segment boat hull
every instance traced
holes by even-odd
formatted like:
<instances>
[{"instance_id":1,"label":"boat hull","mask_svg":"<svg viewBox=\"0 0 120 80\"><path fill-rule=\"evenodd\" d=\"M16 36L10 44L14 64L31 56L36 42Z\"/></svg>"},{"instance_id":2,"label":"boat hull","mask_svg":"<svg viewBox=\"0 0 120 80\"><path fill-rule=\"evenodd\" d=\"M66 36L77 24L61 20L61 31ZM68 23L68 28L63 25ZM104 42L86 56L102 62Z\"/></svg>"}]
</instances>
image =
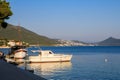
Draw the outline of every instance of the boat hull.
<instances>
[{"instance_id":1,"label":"boat hull","mask_svg":"<svg viewBox=\"0 0 120 80\"><path fill-rule=\"evenodd\" d=\"M18 59L22 59L26 57L26 52L17 52L14 54L14 58Z\"/></svg>"},{"instance_id":2,"label":"boat hull","mask_svg":"<svg viewBox=\"0 0 120 80\"><path fill-rule=\"evenodd\" d=\"M40 56L29 56L28 58L29 62L34 63L39 63L52 62L67 62L71 60L72 56L73 55L65 55L61 56L48 56L44 57Z\"/></svg>"}]
</instances>

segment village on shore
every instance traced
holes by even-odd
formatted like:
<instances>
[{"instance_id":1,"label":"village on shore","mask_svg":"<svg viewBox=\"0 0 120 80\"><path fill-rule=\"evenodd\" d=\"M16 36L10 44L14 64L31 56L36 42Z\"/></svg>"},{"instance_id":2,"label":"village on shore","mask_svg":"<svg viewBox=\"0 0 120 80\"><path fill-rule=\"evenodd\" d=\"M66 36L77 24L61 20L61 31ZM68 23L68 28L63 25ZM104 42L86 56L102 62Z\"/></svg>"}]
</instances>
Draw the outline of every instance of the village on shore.
<instances>
[{"instance_id":1,"label":"village on shore","mask_svg":"<svg viewBox=\"0 0 120 80\"><path fill-rule=\"evenodd\" d=\"M10 48L12 46L18 45L31 46L38 46L38 44L30 44L23 41L7 40L3 39L1 39L0 42L0 48ZM78 41L64 40L59 40L58 39L59 43L51 46L95 46L93 44L80 42Z\"/></svg>"}]
</instances>

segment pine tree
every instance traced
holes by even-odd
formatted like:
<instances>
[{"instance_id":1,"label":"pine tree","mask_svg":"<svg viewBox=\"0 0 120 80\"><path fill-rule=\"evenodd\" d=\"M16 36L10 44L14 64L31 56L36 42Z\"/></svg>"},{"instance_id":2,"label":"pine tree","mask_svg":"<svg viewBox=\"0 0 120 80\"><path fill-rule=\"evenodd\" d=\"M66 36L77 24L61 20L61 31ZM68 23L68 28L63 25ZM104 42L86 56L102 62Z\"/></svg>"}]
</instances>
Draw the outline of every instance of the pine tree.
<instances>
[{"instance_id":1,"label":"pine tree","mask_svg":"<svg viewBox=\"0 0 120 80\"><path fill-rule=\"evenodd\" d=\"M5 21L7 18L8 20L11 15L12 17L12 12L9 5L9 2L6 2L6 0L0 0L0 21L1 27L6 28L7 27L7 23Z\"/></svg>"}]
</instances>

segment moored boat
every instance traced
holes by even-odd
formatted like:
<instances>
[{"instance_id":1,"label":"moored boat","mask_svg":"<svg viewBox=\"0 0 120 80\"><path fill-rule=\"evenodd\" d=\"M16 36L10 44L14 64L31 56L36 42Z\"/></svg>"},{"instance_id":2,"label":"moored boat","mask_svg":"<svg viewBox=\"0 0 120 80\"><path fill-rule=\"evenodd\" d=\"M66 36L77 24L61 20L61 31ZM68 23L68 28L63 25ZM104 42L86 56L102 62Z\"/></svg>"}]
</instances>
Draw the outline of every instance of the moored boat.
<instances>
[{"instance_id":1,"label":"moored boat","mask_svg":"<svg viewBox=\"0 0 120 80\"><path fill-rule=\"evenodd\" d=\"M27 51L28 50L23 49L19 49L15 51L14 54L14 58L21 59L26 57Z\"/></svg>"},{"instance_id":2,"label":"moored boat","mask_svg":"<svg viewBox=\"0 0 120 80\"><path fill-rule=\"evenodd\" d=\"M25 58L27 54L27 49L26 51L25 46L14 46L10 48L12 49L11 50L9 54L11 58L12 57L16 59L21 59Z\"/></svg>"},{"instance_id":3,"label":"moored boat","mask_svg":"<svg viewBox=\"0 0 120 80\"><path fill-rule=\"evenodd\" d=\"M42 62L63 62L70 61L72 57L72 55L59 54L55 54L50 50L39 50L39 54L36 56L28 56L28 58L27 58L29 62L33 62L37 63Z\"/></svg>"}]
</instances>

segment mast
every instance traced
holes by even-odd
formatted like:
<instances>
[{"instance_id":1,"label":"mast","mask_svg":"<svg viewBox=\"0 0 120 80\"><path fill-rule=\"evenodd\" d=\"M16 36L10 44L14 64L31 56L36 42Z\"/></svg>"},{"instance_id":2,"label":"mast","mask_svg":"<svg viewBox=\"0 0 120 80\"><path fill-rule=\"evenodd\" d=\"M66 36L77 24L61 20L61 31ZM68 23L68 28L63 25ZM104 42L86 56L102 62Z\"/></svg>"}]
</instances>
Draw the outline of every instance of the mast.
<instances>
[{"instance_id":1,"label":"mast","mask_svg":"<svg viewBox=\"0 0 120 80\"><path fill-rule=\"evenodd\" d=\"M22 45L21 38L22 38L21 35L21 30L20 23L17 28L18 28L18 40L19 38L18 42L19 40L19 45Z\"/></svg>"}]
</instances>

